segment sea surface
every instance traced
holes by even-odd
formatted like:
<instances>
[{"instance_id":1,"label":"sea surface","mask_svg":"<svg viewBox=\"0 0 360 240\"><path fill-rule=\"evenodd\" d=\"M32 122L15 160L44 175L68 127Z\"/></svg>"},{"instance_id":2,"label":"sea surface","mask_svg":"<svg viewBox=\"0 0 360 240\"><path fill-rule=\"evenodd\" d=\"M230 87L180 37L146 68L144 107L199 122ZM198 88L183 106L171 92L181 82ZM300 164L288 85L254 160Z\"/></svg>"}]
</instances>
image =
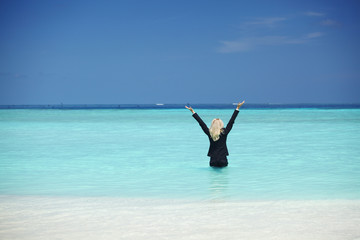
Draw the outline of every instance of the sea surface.
<instances>
[{"instance_id":1,"label":"sea surface","mask_svg":"<svg viewBox=\"0 0 360 240\"><path fill-rule=\"evenodd\" d=\"M187 109L170 109L133 108L124 109L0 109L0 195L7 196L80 197L118 197L125 198L223 200L320 200L339 199L360 200L360 109L324 108L291 108L241 109L228 139L229 157L229 167L219 169L210 167L207 155L209 141ZM208 125L213 118L221 118L226 125L232 114L233 108L211 109L200 108L195 110Z\"/></svg>"}]
</instances>

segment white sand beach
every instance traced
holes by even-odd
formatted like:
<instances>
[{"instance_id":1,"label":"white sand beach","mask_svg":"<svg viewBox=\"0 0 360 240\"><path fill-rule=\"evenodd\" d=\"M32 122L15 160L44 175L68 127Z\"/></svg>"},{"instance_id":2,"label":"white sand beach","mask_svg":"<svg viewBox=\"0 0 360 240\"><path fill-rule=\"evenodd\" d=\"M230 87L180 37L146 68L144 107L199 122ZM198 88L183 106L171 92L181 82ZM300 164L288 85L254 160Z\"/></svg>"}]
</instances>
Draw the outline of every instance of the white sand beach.
<instances>
[{"instance_id":1,"label":"white sand beach","mask_svg":"<svg viewBox=\"0 0 360 240\"><path fill-rule=\"evenodd\" d=\"M351 240L360 239L360 200L284 201L200 201L114 198L83 198L15 196L0 196L0 239L4 240L29 239L136 239L247 239L266 240L272 239L295 240L305 239L318 240Z\"/></svg>"}]
</instances>

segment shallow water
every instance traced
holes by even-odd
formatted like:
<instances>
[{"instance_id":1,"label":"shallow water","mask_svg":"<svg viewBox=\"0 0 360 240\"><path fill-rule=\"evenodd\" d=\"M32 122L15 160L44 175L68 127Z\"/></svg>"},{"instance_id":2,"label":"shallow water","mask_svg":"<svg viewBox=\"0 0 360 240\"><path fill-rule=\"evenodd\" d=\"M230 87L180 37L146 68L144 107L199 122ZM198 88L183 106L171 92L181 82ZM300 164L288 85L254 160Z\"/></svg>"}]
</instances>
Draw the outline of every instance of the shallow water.
<instances>
[{"instance_id":1,"label":"shallow water","mask_svg":"<svg viewBox=\"0 0 360 240\"><path fill-rule=\"evenodd\" d=\"M208 141L197 123L186 109L137 110L133 109L127 110L33 110L0 110L0 195L88 196L144 197L149 198L232 199L262 200L285 199L360 199L360 149L357 145L360 141L360 109L329 110L309 109L291 109L241 110L228 139L229 157L229 167L221 169L212 169L208 164L209 159L206 155L208 148ZM226 124L233 110L199 109L198 114L209 124L214 117L221 117Z\"/></svg>"}]
</instances>

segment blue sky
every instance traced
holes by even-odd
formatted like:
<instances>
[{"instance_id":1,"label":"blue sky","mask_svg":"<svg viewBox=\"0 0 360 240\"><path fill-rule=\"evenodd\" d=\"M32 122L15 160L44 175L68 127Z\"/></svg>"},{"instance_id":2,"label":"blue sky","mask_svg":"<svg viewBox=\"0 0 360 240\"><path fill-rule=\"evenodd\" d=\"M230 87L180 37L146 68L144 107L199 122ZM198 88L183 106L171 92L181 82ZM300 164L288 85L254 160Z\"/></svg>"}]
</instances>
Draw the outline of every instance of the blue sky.
<instances>
[{"instance_id":1,"label":"blue sky","mask_svg":"<svg viewBox=\"0 0 360 240\"><path fill-rule=\"evenodd\" d=\"M250 103L360 103L360 1L315 0L311 1L276 1L260 0L238 1L185 1L97 1L61 0L37 1L0 0L0 104L24 104L167 103L231 103L244 99Z\"/></svg>"}]
</instances>

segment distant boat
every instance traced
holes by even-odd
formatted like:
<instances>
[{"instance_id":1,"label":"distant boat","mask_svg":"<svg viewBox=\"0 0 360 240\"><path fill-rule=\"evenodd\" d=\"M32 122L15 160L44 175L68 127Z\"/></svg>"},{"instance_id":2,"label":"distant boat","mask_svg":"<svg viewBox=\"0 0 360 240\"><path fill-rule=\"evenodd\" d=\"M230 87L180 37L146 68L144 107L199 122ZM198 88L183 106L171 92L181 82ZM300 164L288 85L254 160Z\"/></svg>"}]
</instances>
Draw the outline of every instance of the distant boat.
<instances>
[{"instance_id":1,"label":"distant boat","mask_svg":"<svg viewBox=\"0 0 360 240\"><path fill-rule=\"evenodd\" d=\"M160 103L155 104L158 106L163 106L165 104Z\"/></svg>"}]
</instances>

